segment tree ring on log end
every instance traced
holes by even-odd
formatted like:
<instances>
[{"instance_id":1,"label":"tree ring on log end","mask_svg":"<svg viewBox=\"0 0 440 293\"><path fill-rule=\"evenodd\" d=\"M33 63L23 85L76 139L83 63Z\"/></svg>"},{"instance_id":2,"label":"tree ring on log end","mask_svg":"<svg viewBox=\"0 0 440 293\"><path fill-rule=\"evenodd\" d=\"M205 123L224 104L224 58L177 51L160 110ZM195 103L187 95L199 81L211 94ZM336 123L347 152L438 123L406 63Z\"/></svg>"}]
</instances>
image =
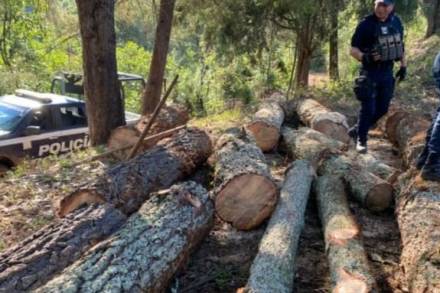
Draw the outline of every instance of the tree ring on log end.
<instances>
[{"instance_id":1,"label":"tree ring on log end","mask_svg":"<svg viewBox=\"0 0 440 293\"><path fill-rule=\"evenodd\" d=\"M365 281L358 279L353 277L353 278L343 280L343 281L339 282L333 291L333 293L367 293L369 292L368 287Z\"/></svg>"},{"instance_id":2,"label":"tree ring on log end","mask_svg":"<svg viewBox=\"0 0 440 293\"><path fill-rule=\"evenodd\" d=\"M234 227L243 230L249 230L261 224L265 219L271 215L277 203L278 190L276 185L271 180L264 176L255 174L243 174L233 178L221 189L216 198L216 209L218 214L224 221L232 223Z\"/></svg>"},{"instance_id":3,"label":"tree ring on log end","mask_svg":"<svg viewBox=\"0 0 440 293\"><path fill-rule=\"evenodd\" d=\"M280 136L280 131L278 128L263 121L256 121L247 125L246 128L252 133L255 138L256 142L258 146L263 152L272 150L276 146Z\"/></svg>"},{"instance_id":4,"label":"tree ring on log end","mask_svg":"<svg viewBox=\"0 0 440 293\"><path fill-rule=\"evenodd\" d=\"M387 183L380 183L382 184L375 185L368 193L365 204L370 210L380 212L378 211L382 211L390 206L393 196L393 189L391 185Z\"/></svg>"}]
</instances>

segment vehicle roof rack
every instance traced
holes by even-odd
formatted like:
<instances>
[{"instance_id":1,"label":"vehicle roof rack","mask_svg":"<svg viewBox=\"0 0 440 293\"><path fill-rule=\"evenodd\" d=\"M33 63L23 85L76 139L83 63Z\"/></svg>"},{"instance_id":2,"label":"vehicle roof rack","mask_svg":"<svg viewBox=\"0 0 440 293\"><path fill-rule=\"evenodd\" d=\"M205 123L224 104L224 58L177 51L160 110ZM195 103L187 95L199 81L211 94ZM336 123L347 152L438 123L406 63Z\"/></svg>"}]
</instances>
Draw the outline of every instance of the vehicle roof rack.
<instances>
[{"instance_id":1,"label":"vehicle roof rack","mask_svg":"<svg viewBox=\"0 0 440 293\"><path fill-rule=\"evenodd\" d=\"M45 94L44 93L40 93L28 90L21 89L17 89L15 92L15 95L19 97L29 99L40 102L46 104L48 104L52 102L52 99Z\"/></svg>"}]
</instances>

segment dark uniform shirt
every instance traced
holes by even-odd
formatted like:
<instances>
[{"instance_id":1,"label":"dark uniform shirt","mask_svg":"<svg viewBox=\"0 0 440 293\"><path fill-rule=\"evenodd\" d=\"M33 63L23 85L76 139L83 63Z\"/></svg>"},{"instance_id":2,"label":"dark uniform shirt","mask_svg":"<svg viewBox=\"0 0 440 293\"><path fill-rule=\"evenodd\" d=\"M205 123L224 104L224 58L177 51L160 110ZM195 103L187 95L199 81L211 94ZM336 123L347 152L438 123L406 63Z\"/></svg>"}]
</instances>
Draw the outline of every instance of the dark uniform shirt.
<instances>
[{"instance_id":1,"label":"dark uniform shirt","mask_svg":"<svg viewBox=\"0 0 440 293\"><path fill-rule=\"evenodd\" d=\"M395 30L401 35L401 39L403 40L404 30L402 23L399 17L394 13L389 16L385 22L381 22L374 13L364 18L358 25L352 38L351 42L351 46L360 49L364 53L371 52L374 48L378 41L378 30L382 29L382 27L387 27L386 29L390 28ZM363 65L363 69L370 71L374 70L387 71L392 71L393 65L393 61L384 61L386 62L381 62L367 66Z\"/></svg>"}]
</instances>

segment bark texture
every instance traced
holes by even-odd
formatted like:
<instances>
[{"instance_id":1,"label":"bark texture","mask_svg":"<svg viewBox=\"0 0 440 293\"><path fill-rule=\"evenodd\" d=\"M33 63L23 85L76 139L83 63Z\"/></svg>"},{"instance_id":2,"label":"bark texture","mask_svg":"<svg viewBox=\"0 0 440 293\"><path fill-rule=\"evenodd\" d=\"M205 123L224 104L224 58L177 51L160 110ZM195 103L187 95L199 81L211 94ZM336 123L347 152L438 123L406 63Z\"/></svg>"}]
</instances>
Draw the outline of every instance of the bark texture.
<instances>
[{"instance_id":1,"label":"bark texture","mask_svg":"<svg viewBox=\"0 0 440 293\"><path fill-rule=\"evenodd\" d=\"M125 124L125 118L123 105L117 73L116 50L116 38L114 24L114 0L76 0L78 11L82 43L84 78L84 87L87 107L87 114L90 138L93 145L102 144L106 143L110 135L112 129Z\"/></svg>"},{"instance_id":2,"label":"bark texture","mask_svg":"<svg viewBox=\"0 0 440 293\"><path fill-rule=\"evenodd\" d=\"M19 292L28 291L44 284L56 274L75 261L85 252L95 244L104 239L122 226L127 218L121 212L108 205L97 206L92 205L76 211L65 218L47 226L46 226L15 246L8 249L0 255L0 292Z\"/></svg>"},{"instance_id":3,"label":"bark texture","mask_svg":"<svg viewBox=\"0 0 440 293\"><path fill-rule=\"evenodd\" d=\"M399 149L406 167L413 165L418 155L424 147L425 143L426 132L430 125L429 121L420 117L415 116L403 111L396 111L387 118L386 123L386 132L388 137Z\"/></svg>"},{"instance_id":4,"label":"bark texture","mask_svg":"<svg viewBox=\"0 0 440 293\"><path fill-rule=\"evenodd\" d=\"M37 290L39 292L164 292L170 280L178 269L185 263L191 252L210 230L214 212L213 205L206 190L192 181L173 186L168 193L150 198L137 213L133 214L122 228L109 239L97 245L84 257L65 270L62 274Z\"/></svg>"},{"instance_id":5,"label":"bark texture","mask_svg":"<svg viewBox=\"0 0 440 293\"><path fill-rule=\"evenodd\" d=\"M351 213L347 202L343 184L341 180L334 176L322 176L317 179L314 185L315 191L317 198L319 213L324 233L327 256L329 261L333 290L332 292L347 292L358 293L377 292L375 281L369 271L369 267L368 263L361 239L361 232Z\"/></svg>"},{"instance_id":6,"label":"bark texture","mask_svg":"<svg viewBox=\"0 0 440 293\"><path fill-rule=\"evenodd\" d=\"M302 122L309 127L317 131L321 132L325 134L331 138L338 140L344 143L348 143L350 141L350 137L348 135L348 125L347 120L345 116L337 112L332 111L321 104L315 100L311 99L305 99L298 101L296 110Z\"/></svg>"},{"instance_id":7,"label":"bark texture","mask_svg":"<svg viewBox=\"0 0 440 293\"><path fill-rule=\"evenodd\" d=\"M278 102L274 101L262 103L259 110L255 114L253 119L251 123L246 126L249 131L254 135L256 142L263 152L273 150L278 144L280 136L280 132L281 126L284 120L284 113L283 109Z\"/></svg>"},{"instance_id":8,"label":"bark texture","mask_svg":"<svg viewBox=\"0 0 440 293\"><path fill-rule=\"evenodd\" d=\"M300 159L309 160L314 168L316 169L321 159L329 152L336 152L344 149L344 144L328 137L322 133L309 128L303 127L295 130L288 127L283 127L282 130L283 141L284 147L290 156L294 159Z\"/></svg>"},{"instance_id":9,"label":"bark texture","mask_svg":"<svg viewBox=\"0 0 440 293\"><path fill-rule=\"evenodd\" d=\"M160 3L159 17L156 29L155 44L150 67L149 76L143 96L142 114L153 113L160 100L162 90L162 86L166 64L172 25L175 2L175 0L161 0Z\"/></svg>"},{"instance_id":10,"label":"bark texture","mask_svg":"<svg viewBox=\"0 0 440 293\"><path fill-rule=\"evenodd\" d=\"M89 183L66 197L60 202L58 214L62 217L86 202L108 202L126 214L130 214L136 211L148 197L150 193L159 189L167 188L176 182L193 173L197 167L204 163L213 151L210 139L204 131L194 128L189 128L176 133L173 137L162 140L151 150L128 161L119 163L110 169L96 182Z\"/></svg>"},{"instance_id":11,"label":"bark texture","mask_svg":"<svg viewBox=\"0 0 440 293\"><path fill-rule=\"evenodd\" d=\"M438 183L425 181L419 182L421 178L415 178L415 174L410 170L399 178L399 185L403 187L397 199L396 212L398 222L401 234L402 244L401 264L408 284L409 292L440 292L440 188Z\"/></svg>"},{"instance_id":12,"label":"bark texture","mask_svg":"<svg viewBox=\"0 0 440 293\"><path fill-rule=\"evenodd\" d=\"M391 205L393 197L393 189L392 185L369 172L346 156L338 155L331 155L323 161L318 171L319 175L328 175L342 177L348 184L351 195L360 203L365 207L373 211L381 211L387 208Z\"/></svg>"},{"instance_id":13,"label":"bark texture","mask_svg":"<svg viewBox=\"0 0 440 293\"><path fill-rule=\"evenodd\" d=\"M300 160L293 163L286 173L286 178L284 182L276 209L269 222L268 226L259 246L259 251L252 265L248 282L245 291L258 293L275 292L284 292L288 293L292 292L295 270L295 259L300 235L304 225L304 215L311 187L314 176L314 172L309 162Z\"/></svg>"},{"instance_id":14,"label":"bark texture","mask_svg":"<svg viewBox=\"0 0 440 293\"><path fill-rule=\"evenodd\" d=\"M353 152L348 154L349 158L358 165L363 167L367 171L384 180L391 184L393 184L397 179L401 172L397 169L390 166L380 161L370 154L360 154Z\"/></svg>"},{"instance_id":15,"label":"bark texture","mask_svg":"<svg viewBox=\"0 0 440 293\"><path fill-rule=\"evenodd\" d=\"M243 130L237 130L221 136L217 144L218 148L216 154L217 159L215 170L216 199L215 204L218 215L224 220L231 223L236 229L248 230L256 227L269 217L275 208L278 197L278 189L271 175L262 152L255 143L252 136L247 133Z\"/></svg>"},{"instance_id":16,"label":"bark texture","mask_svg":"<svg viewBox=\"0 0 440 293\"><path fill-rule=\"evenodd\" d=\"M428 38L435 34L440 32L440 0L423 0L422 3L422 7L425 15L427 19L427 28L426 32L425 37Z\"/></svg>"}]
</instances>

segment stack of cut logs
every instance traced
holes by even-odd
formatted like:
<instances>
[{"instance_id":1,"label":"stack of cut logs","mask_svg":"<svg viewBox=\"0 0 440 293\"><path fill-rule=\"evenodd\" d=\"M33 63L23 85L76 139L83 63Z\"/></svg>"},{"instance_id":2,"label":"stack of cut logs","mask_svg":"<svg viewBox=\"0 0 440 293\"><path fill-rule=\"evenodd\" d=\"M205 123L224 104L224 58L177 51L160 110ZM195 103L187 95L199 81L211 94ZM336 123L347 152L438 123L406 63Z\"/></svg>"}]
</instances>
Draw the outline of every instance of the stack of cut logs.
<instances>
[{"instance_id":1,"label":"stack of cut logs","mask_svg":"<svg viewBox=\"0 0 440 293\"><path fill-rule=\"evenodd\" d=\"M136 157L116 164L96 181L88 182L60 201L58 211L60 218L0 255L0 291L75 292L130 291L164 292L178 269L182 268L192 252L212 228L214 213L237 229L242 230L254 229L268 219L268 224L252 267L246 287L239 290L246 292L292 292L299 238L304 225L304 214L311 190L315 193L324 235L334 292L373 292L377 290L363 246L361 229L349 209L347 195L375 213L389 208L393 201L393 184L397 186L396 211L402 236L403 252L401 262L411 292L435 292L440 289L440 260L438 232L440 228L440 187L417 179L411 170L398 177L398 171L369 155L358 155L348 151L347 118L310 99L297 101L294 110L304 125L296 129L283 126L284 118L291 115L281 100L270 100L263 103L251 122L242 128L229 129L214 143L203 130L187 127L176 127L187 124L188 115L176 107L164 107L152 129L155 139L146 141ZM387 117L386 134L399 149L409 167L423 144L422 133L427 127L427 122L401 111L396 111ZM119 157L125 157L127 147L136 143L149 117L145 117L136 125L119 128L114 131L109 142L109 148L119 150ZM281 189L272 177L263 152L277 150L278 142L293 160L286 173ZM208 161L215 169L211 193L200 184L188 179Z\"/></svg>"}]
</instances>

